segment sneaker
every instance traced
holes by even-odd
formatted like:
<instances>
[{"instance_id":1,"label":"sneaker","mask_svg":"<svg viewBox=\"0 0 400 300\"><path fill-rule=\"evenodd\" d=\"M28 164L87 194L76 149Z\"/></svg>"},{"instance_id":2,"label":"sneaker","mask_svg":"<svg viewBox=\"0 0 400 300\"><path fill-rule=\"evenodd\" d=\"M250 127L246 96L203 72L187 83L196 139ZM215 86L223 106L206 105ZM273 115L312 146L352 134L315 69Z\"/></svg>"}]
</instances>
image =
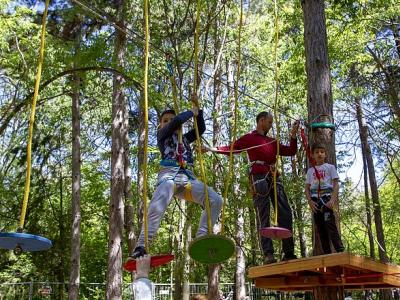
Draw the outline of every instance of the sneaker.
<instances>
[{"instance_id":1,"label":"sneaker","mask_svg":"<svg viewBox=\"0 0 400 300\"><path fill-rule=\"evenodd\" d=\"M293 253L287 253L287 254L285 253L282 258L281 261L285 261L297 259L297 256Z\"/></svg>"},{"instance_id":2,"label":"sneaker","mask_svg":"<svg viewBox=\"0 0 400 300\"><path fill-rule=\"evenodd\" d=\"M131 259L135 259L139 257L144 256L146 253L147 255L145 248L142 246L138 246L134 249L133 253L128 257Z\"/></svg>"},{"instance_id":3,"label":"sneaker","mask_svg":"<svg viewBox=\"0 0 400 300\"><path fill-rule=\"evenodd\" d=\"M264 264L269 264L276 263L277 261L277 259L275 259L273 254L271 253L269 253L265 255L264 258Z\"/></svg>"}]
</instances>

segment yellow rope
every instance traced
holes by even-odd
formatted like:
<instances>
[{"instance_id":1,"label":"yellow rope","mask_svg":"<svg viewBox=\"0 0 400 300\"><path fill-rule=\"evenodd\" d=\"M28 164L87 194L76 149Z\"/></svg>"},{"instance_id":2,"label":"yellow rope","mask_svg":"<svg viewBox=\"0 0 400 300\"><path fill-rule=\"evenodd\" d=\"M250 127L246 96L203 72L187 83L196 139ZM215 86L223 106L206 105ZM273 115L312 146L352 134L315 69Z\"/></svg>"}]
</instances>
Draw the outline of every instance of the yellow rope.
<instances>
[{"instance_id":1,"label":"yellow rope","mask_svg":"<svg viewBox=\"0 0 400 300\"><path fill-rule=\"evenodd\" d=\"M35 82L34 93L33 97L31 110L29 124L28 138L27 149L27 168L26 173L24 195L20 218L19 230L23 231L25 220L30 190L31 163L31 154L33 134L33 129L35 117L36 105L38 97L40 83L43 63L44 59L45 41L46 22L48 9L49 4L50 0L46 0L45 7L42 18L41 38L41 42L39 52L39 59L36 77Z\"/></svg>"},{"instance_id":2,"label":"yellow rope","mask_svg":"<svg viewBox=\"0 0 400 300\"><path fill-rule=\"evenodd\" d=\"M149 40L150 36L149 29L149 17L148 0L144 0L144 26L145 36L144 59L144 70L143 91L144 99L143 103L145 132L144 146L143 179L143 201L144 231L145 247L148 252L148 222L147 189L147 165L148 143L148 86L148 76L149 54Z\"/></svg>"},{"instance_id":3,"label":"yellow rope","mask_svg":"<svg viewBox=\"0 0 400 300\"><path fill-rule=\"evenodd\" d=\"M279 20L277 4L277 0L274 1L275 8L274 12L275 16L275 44L274 48L275 70L275 96L274 111L274 115L276 119L276 126L277 130L276 135L277 150L275 167L273 173L274 195L275 210L274 221L274 225L277 226L278 224L278 207L277 184L277 175L279 163L280 147L280 133L279 114L278 105L279 83L279 68L277 55L279 36L279 23L278 25Z\"/></svg>"},{"instance_id":4,"label":"yellow rope","mask_svg":"<svg viewBox=\"0 0 400 300\"><path fill-rule=\"evenodd\" d=\"M221 235L224 231L225 215L225 211L227 200L228 191L230 186L231 181L233 177L233 153L234 143L236 139L237 133L237 129L238 109L237 111L238 103L238 90L241 68L241 34L243 23L243 0L241 0L240 7L240 17L238 33L238 50L237 67L236 80L234 90L234 114L233 129L232 138L230 146L229 161L229 168L228 177L225 182L224 193L224 199L222 208L221 219Z\"/></svg>"},{"instance_id":5,"label":"yellow rope","mask_svg":"<svg viewBox=\"0 0 400 300\"><path fill-rule=\"evenodd\" d=\"M197 118L195 115L194 120L194 125L196 136L196 142L198 153L201 175L204 186L205 202L205 208L207 213L207 217L208 233L212 235L211 210L209 200L208 188L206 179L203 159L202 152L201 139L199 133L197 122ZM196 20L194 40L194 79L193 92L196 96L198 93L198 83L199 55L199 30L200 24L201 0L197 0L196 5ZM199 108L199 104L197 99L192 98L193 106Z\"/></svg>"}]
</instances>

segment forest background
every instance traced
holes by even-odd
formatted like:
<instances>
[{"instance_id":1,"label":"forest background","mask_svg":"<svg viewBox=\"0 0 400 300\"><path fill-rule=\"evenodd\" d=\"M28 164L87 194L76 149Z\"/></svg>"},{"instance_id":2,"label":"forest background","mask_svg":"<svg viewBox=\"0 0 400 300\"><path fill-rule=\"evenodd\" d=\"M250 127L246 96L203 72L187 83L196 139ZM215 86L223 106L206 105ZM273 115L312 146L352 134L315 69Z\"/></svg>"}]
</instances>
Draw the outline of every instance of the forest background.
<instances>
[{"instance_id":1,"label":"forest background","mask_svg":"<svg viewBox=\"0 0 400 300\"><path fill-rule=\"evenodd\" d=\"M32 185L25 230L45 236L54 242L50 251L15 256L11 251L0 250L0 282L44 281L68 282L71 268L71 231L73 219L80 218L80 282L106 282L110 214L109 213L112 151L112 111L115 98L122 98L122 121L126 123L124 183L125 223L124 260L138 233L142 220L143 154L143 15L141 1L90 1L90 8L104 18L74 2L55 0L51 2L47 23L45 61L34 131ZM329 56L331 69L338 170L341 174L340 213L343 240L348 251L378 258L377 231L382 230L386 244L386 254L391 262L400 264L400 215L399 190L400 104L400 2L394 1L325 1ZM273 1L244 1L244 21L241 37L241 59L238 61L238 35L240 2L228 1L203 1L200 30L200 103L205 112L207 129L202 142L211 146L228 145L232 138L235 75L240 61L238 136L255 128L255 115L262 110L273 111L275 88L275 50L279 64L279 104L280 136L283 142L288 142L290 124L300 118L307 125L306 82L302 1L277 1L277 11ZM0 231L16 231L24 187L28 119L37 63L43 2L35 1L18 1L0 0L0 181ZM171 73L176 81L180 110L189 109L193 82L193 42L196 7L193 1L164 0L150 3L149 143L148 198L154 191L159 158L155 139L159 114L165 107L173 107ZM255 231L255 219L247 175L247 159L244 155L235 157L234 177L225 211L225 234L237 242L237 255L218 268L219 281L232 283L235 278L245 276L245 267L260 264L262 259ZM200 208L184 202L172 201L151 249L152 253L172 252L178 256L176 261L151 275L156 282L169 282L172 275L177 287L184 288L184 282L208 282L208 267L189 260L186 251L198 225ZM303 191L305 173L307 165L304 151L300 147L296 157L281 159L282 177L294 215L296 251L298 257L312 255L311 215ZM360 128L357 119L357 107L362 109L374 163L383 228L376 228L373 213L377 206L371 199L367 178L362 171L365 154L361 154ZM208 183L223 194L228 171L227 157L205 155ZM77 168L80 163L80 215L74 210L72 185ZM81 158L75 161L72 149L79 133ZM278 13L279 42L275 49L276 12ZM349 178L347 172L355 163L357 171ZM125 28L125 34L115 29L115 23ZM131 282L130 274L124 273L124 282Z\"/></svg>"}]
</instances>

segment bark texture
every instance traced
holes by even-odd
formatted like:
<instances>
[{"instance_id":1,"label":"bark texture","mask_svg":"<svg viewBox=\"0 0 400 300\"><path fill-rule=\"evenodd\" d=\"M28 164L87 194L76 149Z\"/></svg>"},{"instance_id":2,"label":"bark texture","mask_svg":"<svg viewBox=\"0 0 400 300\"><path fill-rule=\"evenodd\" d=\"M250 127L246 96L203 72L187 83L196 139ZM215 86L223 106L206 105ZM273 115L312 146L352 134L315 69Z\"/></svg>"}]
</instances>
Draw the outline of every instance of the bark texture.
<instances>
[{"instance_id":1,"label":"bark texture","mask_svg":"<svg viewBox=\"0 0 400 300\"><path fill-rule=\"evenodd\" d=\"M81 232L80 228L81 220L81 209L80 205L81 197L81 158L80 135L80 108L79 95L80 79L76 72L73 76L73 85L74 87L72 97L72 217L71 240L71 259L70 261L71 265L70 269L69 288L68 296L70 300L79 299L80 271L80 236Z\"/></svg>"},{"instance_id":2,"label":"bark texture","mask_svg":"<svg viewBox=\"0 0 400 300\"><path fill-rule=\"evenodd\" d=\"M326 25L324 0L303 0L302 3L304 26L304 36L306 60L307 84L307 96L308 118L309 123L326 121L331 122L333 117L333 105L331 87L330 68L328 55ZM327 155L326 162L336 165L335 142L334 131L330 129L324 129L320 128L314 130L311 135L310 143L318 143L322 144L326 147ZM318 287L313 290L314 300L343 299L343 289L332 287ZM323 254L320 243L315 243L316 239L314 238L313 243L314 255ZM340 218L336 215L338 224ZM315 228L313 228L315 238Z\"/></svg>"},{"instance_id":3,"label":"bark texture","mask_svg":"<svg viewBox=\"0 0 400 300\"><path fill-rule=\"evenodd\" d=\"M368 129L364 118L360 99L356 97L355 101L358 124L359 124L360 137L362 145L362 152L366 162L367 166L369 182L370 186L373 205L373 211L375 223L376 231L376 235L378 243L378 248L379 258L381 262L389 262L388 257L386 252L385 237L384 239L383 225L381 211L379 197L378 188L375 175L374 164L372 156L371 149L368 143Z\"/></svg>"},{"instance_id":4,"label":"bark texture","mask_svg":"<svg viewBox=\"0 0 400 300\"><path fill-rule=\"evenodd\" d=\"M122 254L124 215L125 181L125 137L127 128L125 119L126 115L126 106L123 88L124 78L119 75L115 75L113 81L112 118L112 142L111 165L111 199L109 207L109 217L108 261L106 291L106 300L122 299ZM126 49L126 35L120 31L116 31L115 40L114 61L118 67L123 67L123 65ZM124 11L125 0L115 0L117 25L125 29L124 15Z\"/></svg>"}]
</instances>

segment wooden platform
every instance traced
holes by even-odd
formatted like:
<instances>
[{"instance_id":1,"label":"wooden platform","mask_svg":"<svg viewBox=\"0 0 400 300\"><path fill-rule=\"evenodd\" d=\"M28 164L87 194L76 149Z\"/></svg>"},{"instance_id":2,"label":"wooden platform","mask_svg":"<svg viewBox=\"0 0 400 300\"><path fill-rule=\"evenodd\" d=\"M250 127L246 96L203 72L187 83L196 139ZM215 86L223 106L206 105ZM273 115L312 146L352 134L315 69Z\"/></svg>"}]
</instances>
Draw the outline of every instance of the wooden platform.
<instances>
[{"instance_id":1,"label":"wooden platform","mask_svg":"<svg viewBox=\"0 0 400 300\"><path fill-rule=\"evenodd\" d=\"M391 288L400 287L400 267L392 264L384 264L362 256L352 254L347 252L343 252L293 260L249 268L248 276L255 280L256 287L260 288L287 291L312 290L316 286L343 286L346 290Z\"/></svg>"}]
</instances>

